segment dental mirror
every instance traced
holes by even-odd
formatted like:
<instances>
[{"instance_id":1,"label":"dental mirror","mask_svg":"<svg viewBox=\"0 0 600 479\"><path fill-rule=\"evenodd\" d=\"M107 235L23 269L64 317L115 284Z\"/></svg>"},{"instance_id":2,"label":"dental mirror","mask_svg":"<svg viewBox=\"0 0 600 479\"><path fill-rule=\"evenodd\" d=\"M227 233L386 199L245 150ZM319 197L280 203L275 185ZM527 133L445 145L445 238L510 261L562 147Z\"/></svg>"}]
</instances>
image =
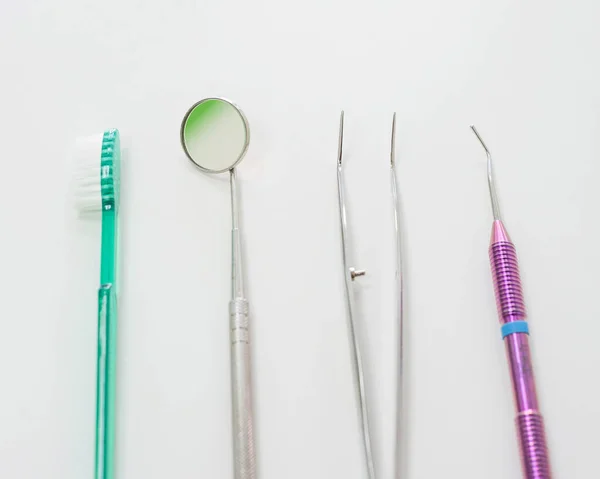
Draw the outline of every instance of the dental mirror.
<instances>
[{"instance_id":1,"label":"dental mirror","mask_svg":"<svg viewBox=\"0 0 600 479\"><path fill-rule=\"evenodd\" d=\"M218 98L208 98L195 103L185 115L181 125L181 143L187 157L201 170L208 173L219 173L229 171L231 203L232 226L231 237L232 246L231 269L231 299L229 303L229 322L231 357L231 382L233 429L234 479L256 479L254 427L254 419L252 401L252 379L251 370L249 305L245 295L240 224L239 219L238 194L235 166L243 159L249 144L249 128L247 120L241 110L231 102Z\"/></svg>"},{"instance_id":2,"label":"dental mirror","mask_svg":"<svg viewBox=\"0 0 600 479\"><path fill-rule=\"evenodd\" d=\"M249 144L249 127L247 119L241 110L230 101L220 98L206 98L194 104L186 113L181 124L180 138L183 149L187 157L200 169L209 173L221 173L232 169L243 159Z\"/></svg>"}]
</instances>

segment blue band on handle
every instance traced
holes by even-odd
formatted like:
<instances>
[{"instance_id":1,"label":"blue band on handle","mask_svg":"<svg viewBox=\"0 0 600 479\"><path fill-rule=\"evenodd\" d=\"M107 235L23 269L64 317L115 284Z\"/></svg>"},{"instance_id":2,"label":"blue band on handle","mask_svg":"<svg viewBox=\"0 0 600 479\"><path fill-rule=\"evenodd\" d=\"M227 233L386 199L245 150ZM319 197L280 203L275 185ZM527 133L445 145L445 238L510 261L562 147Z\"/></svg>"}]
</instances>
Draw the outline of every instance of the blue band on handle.
<instances>
[{"instance_id":1,"label":"blue band on handle","mask_svg":"<svg viewBox=\"0 0 600 479\"><path fill-rule=\"evenodd\" d=\"M507 336L516 333L524 333L529 334L529 330L527 321L515 321L509 322L504 324L501 328L502 338L503 340Z\"/></svg>"}]
</instances>

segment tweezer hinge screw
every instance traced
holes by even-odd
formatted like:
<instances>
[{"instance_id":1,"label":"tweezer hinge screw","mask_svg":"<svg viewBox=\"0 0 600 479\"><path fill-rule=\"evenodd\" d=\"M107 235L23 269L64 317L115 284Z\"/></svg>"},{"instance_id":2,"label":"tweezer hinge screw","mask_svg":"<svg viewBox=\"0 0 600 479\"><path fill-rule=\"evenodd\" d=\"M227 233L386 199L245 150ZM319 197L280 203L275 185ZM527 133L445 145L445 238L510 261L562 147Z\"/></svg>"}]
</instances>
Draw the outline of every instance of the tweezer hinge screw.
<instances>
[{"instance_id":1,"label":"tweezer hinge screw","mask_svg":"<svg viewBox=\"0 0 600 479\"><path fill-rule=\"evenodd\" d=\"M353 280L357 277L363 276L367 273L366 272L365 270L356 270L355 268L351 267L350 270L351 279Z\"/></svg>"}]
</instances>

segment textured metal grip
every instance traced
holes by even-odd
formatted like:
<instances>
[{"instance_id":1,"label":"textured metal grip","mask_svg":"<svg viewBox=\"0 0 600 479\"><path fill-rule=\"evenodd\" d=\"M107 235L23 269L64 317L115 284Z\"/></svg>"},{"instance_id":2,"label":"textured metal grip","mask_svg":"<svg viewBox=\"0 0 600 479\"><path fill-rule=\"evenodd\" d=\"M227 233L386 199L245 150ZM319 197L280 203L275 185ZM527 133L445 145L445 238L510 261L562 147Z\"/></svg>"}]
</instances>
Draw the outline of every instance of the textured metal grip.
<instances>
[{"instance_id":1,"label":"textured metal grip","mask_svg":"<svg viewBox=\"0 0 600 479\"><path fill-rule=\"evenodd\" d=\"M551 472L546 444L544 424L542 415L537 411L524 411L518 415L516 420L520 446L522 453L522 464L524 472L526 478L544 479L551 478Z\"/></svg>"},{"instance_id":2,"label":"textured metal grip","mask_svg":"<svg viewBox=\"0 0 600 479\"><path fill-rule=\"evenodd\" d=\"M511 242L501 242L490 245L490 257L494 287L498 312L501 322L505 323L511 321L521 320L526 317L526 313L515 247Z\"/></svg>"},{"instance_id":3,"label":"textured metal grip","mask_svg":"<svg viewBox=\"0 0 600 479\"><path fill-rule=\"evenodd\" d=\"M518 332L505 337L505 343L509 364L517 414L516 421L524 478L529 479L552 479L542 415L539 410L529 344L528 333ZM525 320L526 314L515 247L510 241L500 241L491 243L489 252L498 312L501 324ZM497 228L503 228L501 224Z\"/></svg>"},{"instance_id":4,"label":"textured metal grip","mask_svg":"<svg viewBox=\"0 0 600 479\"><path fill-rule=\"evenodd\" d=\"M251 371L248 322L248 302L244 299L234 299L230 303L231 370L232 392L232 407L234 462L234 479L256 479L255 454L255 448L253 430L253 417Z\"/></svg>"}]
</instances>

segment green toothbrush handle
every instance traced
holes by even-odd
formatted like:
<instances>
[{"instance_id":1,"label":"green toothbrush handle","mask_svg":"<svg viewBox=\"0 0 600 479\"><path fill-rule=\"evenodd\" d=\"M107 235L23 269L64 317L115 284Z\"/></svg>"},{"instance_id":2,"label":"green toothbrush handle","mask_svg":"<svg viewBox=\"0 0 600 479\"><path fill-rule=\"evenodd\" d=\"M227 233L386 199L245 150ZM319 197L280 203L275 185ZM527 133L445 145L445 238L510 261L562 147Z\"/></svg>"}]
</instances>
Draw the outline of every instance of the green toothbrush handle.
<instances>
[{"instance_id":1,"label":"green toothbrush handle","mask_svg":"<svg viewBox=\"0 0 600 479\"><path fill-rule=\"evenodd\" d=\"M95 452L95 479L113 479L114 475L115 402L116 336L117 305L115 289L112 284L101 285L98 294L98 340L97 363L96 431Z\"/></svg>"}]
</instances>

